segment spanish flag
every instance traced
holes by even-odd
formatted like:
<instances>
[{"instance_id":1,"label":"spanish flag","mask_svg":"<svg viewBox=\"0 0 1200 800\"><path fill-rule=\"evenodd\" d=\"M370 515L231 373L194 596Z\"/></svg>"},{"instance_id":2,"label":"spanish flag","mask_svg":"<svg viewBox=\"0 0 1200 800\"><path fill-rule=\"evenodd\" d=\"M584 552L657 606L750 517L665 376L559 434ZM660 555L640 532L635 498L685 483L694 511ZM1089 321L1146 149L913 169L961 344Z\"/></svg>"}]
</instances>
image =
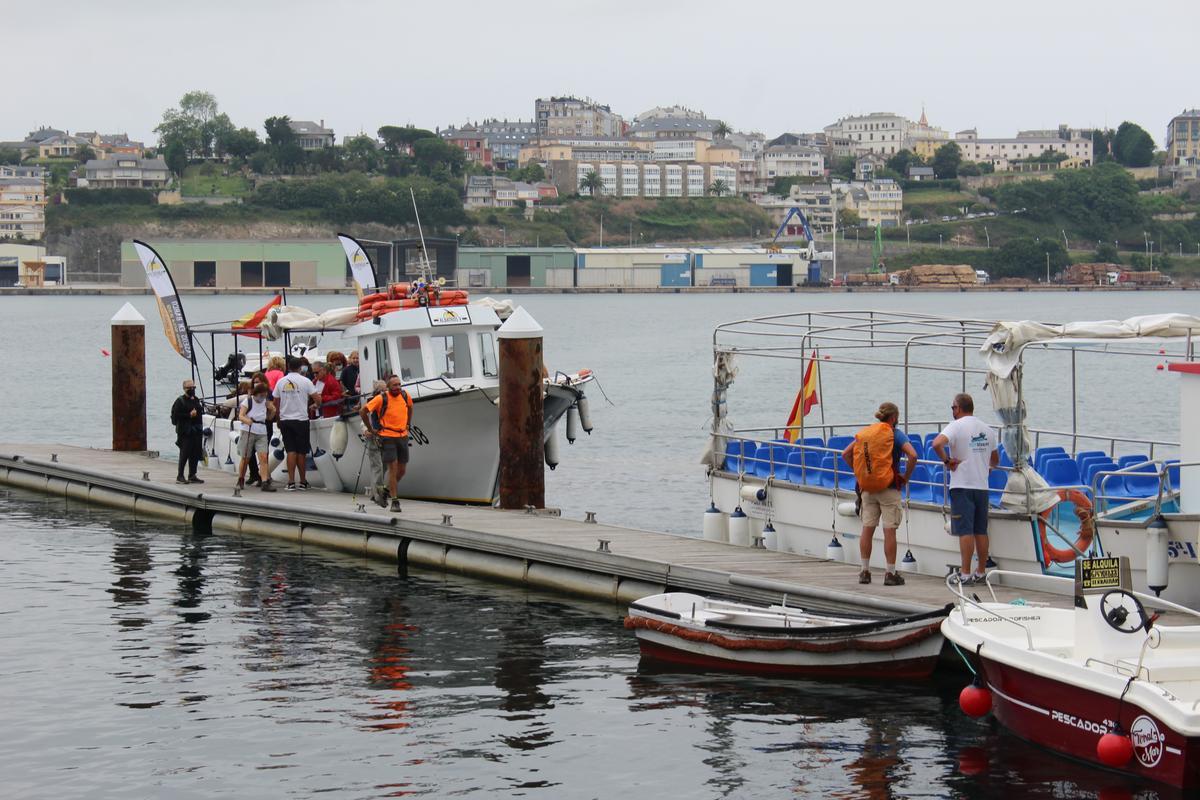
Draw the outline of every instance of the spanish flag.
<instances>
[{"instance_id":1,"label":"spanish flag","mask_svg":"<svg viewBox=\"0 0 1200 800\"><path fill-rule=\"evenodd\" d=\"M805 369L802 385L797 395L788 418L787 425L788 429L785 434L785 438L790 442L795 442L799 437L801 419L808 414L812 407L819 404L819 400L817 392L818 381L816 352L814 352Z\"/></svg>"},{"instance_id":2,"label":"spanish flag","mask_svg":"<svg viewBox=\"0 0 1200 800\"><path fill-rule=\"evenodd\" d=\"M251 330L256 332L240 334L260 339L260 335L257 331L261 323L267 315L271 308L281 305L282 301L282 295L277 295L257 310L248 314L233 322L231 328L236 331Z\"/></svg>"}]
</instances>

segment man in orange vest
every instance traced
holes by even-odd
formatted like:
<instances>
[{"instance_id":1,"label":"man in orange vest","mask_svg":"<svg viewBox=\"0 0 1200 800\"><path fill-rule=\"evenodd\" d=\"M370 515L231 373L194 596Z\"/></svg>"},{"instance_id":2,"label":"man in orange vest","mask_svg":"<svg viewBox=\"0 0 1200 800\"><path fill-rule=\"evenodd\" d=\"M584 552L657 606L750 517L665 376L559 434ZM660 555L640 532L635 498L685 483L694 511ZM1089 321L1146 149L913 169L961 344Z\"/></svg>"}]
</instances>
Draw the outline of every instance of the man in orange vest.
<instances>
[{"instance_id":1,"label":"man in orange vest","mask_svg":"<svg viewBox=\"0 0 1200 800\"><path fill-rule=\"evenodd\" d=\"M842 459L854 472L861 494L861 517L863 525L860 540L860 584L871 583L870 563L875 529L882 519L886 567L884 586L898 586L906 583L896 570L897 530L901 521L901 489L911 476L917 463L917 455L906 434L896 427L900 414L895 403L883 402L875 415L878 422L861 429L841 454ZM899 459L902 452L907 460L904 475L899 473Z\"/></svg>"},{"instance_id":2,"label":"man in orange vest","mask_svg":"<svg viewBox=\"0 0 1200 800\"><path fill-rule=\"evenodd\" d=\"M361 408L360 415L366 428L379 438L383 464L388 467L388 487L391 498L391 512L401 511L397 493L398 482L403 478L409 458L409 442L408 437L412 414L412 399L402 387L401 378L392 374L387 380L387 392L377 395Z\"/></svg>"}]
</instances>

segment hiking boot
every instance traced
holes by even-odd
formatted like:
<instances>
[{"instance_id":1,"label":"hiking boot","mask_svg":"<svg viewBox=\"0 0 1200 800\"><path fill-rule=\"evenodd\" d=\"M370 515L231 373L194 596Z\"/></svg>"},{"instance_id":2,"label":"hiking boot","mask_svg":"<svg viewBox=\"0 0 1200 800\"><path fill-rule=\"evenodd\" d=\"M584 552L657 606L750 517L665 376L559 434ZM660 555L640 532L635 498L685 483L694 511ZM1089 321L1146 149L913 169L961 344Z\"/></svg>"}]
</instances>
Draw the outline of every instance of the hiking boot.
<instances>
[{"instance_id":1,"label":"hiking boot","mask_svg":"<svg viewBox=\"0 0 1200 800\"><path fill-rule=\"evenodd\" d=\"M401 512L401 507L398 498L393 498L389 510L394 513L398 513Z\"/></svg>"},{"instance_id":2,"label":"hiking boot","mask_svg":"<svg viewBox=\"0 0 1200 800\"><path fill-rule=\"evenodd\" d=\"M204 480L199 478L200 477L192 476L188 479L188 483L193 484L204 484L205 482Z\"/></svg>"},{"instance_id":3,"label":"hiking boot","mask_svg":"<svg viewBox=\"0 0 1200 800\"><path fill-rule=\"evenodd\" d=\"M268 493L277 491L273 485L272 480L268 480L260 483L260 488L262 492L268 492Z\"/></svg>"},{"instance_id":4,"label":"hiking boot","mask_svg":"<svg viewBox=\"0 0 1200 800\"><path fill-rule=\"evenodd\" d=\"M861 584L871 584L871 574L869 570L862 570L859 574L858 582Z\"/></svg>"},{"instance_id":5,"label":"hiking boot","mask_svg":"<svg viewBox=\"0 0 1200 800\"><path fill-rule=\"evenodd\" d=\"M883 582L885 586L900 586L905 585L905 581L903 577L896 572L887 572Z\"/></svg>"},{"instance_id":6,"label":"hiking boot","mask_svg":"<svg viewBox=\"0 0 1200 800\"><path fill-rule=\"evenodd\" d=\"M285 491L296 491L296 484L292 482L288 482L285 487Z\"/></svg>"},{"instance_id":7,"label":"hiking boot","mask_svg":"<svg viewBox=\"0 0 1200 800\"><path fill-rule=\"evenodd\" d=\"M385 509L388 507L388 495L386 491L382 491L374 489L371 496L374 503Z\"/></svg>"}]
</instances>

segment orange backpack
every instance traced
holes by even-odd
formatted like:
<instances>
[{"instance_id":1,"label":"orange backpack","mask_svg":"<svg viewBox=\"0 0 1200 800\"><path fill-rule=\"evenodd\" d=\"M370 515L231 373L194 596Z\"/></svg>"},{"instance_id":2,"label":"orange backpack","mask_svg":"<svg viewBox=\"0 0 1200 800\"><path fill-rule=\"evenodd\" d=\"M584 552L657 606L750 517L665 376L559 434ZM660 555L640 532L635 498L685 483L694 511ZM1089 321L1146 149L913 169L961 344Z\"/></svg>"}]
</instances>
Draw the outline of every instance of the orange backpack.
<instances>
[{"instance_id":1,"label":"orange backpack","mask_svg":"<svg viewBox=\"0 0 1200 800\"><path fill-rule=\"evenodd\" d=\"M866 427L856 433L853 451L853 470L859 487L866 492L878 492L893 486L895 479L895 473L893 464L894 434L893 427L884 421Z\"/></svg>"}]
</instances>

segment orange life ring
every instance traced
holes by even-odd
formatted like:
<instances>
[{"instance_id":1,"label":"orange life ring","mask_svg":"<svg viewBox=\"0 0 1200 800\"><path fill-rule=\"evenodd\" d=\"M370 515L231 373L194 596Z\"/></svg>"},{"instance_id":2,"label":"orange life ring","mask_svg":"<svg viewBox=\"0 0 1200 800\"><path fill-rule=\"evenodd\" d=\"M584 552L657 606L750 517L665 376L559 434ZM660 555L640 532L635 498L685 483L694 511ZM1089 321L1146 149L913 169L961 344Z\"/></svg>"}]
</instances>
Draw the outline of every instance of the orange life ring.
<instances>
[{"instance_id":1,"label":"orange life ring","mask_svg":"<svg viewBox=\"0 0 1200 800\"><path fill-rule=\"evenodd\" d=\"M407 298L410 291L410 285L407 281L389 284L386 299L390 299L394 300Z\"/></svg>"},{"instance_id":2,"label":"orange life ring","mask_svg":"<svg viewBox=\"0 0 1200 800\"><path fill-rule=\"evenodd\" d=\"M1091 546L1095 531L1092 503L1085 493L1077 489L1060 489L1056 492L1061 500L1072 502L1075 507L1074 512L1080 523L1080 534L1073 549L1062 549L1050 545L1046 531L1048 517L1053 507L1040 512L1038 516L1038 526L1044 564L1048 568L1052 562L1063 564L1074 562L1080 552L1086 552Z\"/></svg>"},{"instance_id":3,"label":"orange life ring","mask_svg":"<svg viewBox=\"0 0 1200 800\"><path fill-rule=\"evenodd\" d=\"M376 302L390 300L388 293L384 292L381 292L363 296L359 303L360 307L370 306Z\"/></svg>"}]
</instances>

